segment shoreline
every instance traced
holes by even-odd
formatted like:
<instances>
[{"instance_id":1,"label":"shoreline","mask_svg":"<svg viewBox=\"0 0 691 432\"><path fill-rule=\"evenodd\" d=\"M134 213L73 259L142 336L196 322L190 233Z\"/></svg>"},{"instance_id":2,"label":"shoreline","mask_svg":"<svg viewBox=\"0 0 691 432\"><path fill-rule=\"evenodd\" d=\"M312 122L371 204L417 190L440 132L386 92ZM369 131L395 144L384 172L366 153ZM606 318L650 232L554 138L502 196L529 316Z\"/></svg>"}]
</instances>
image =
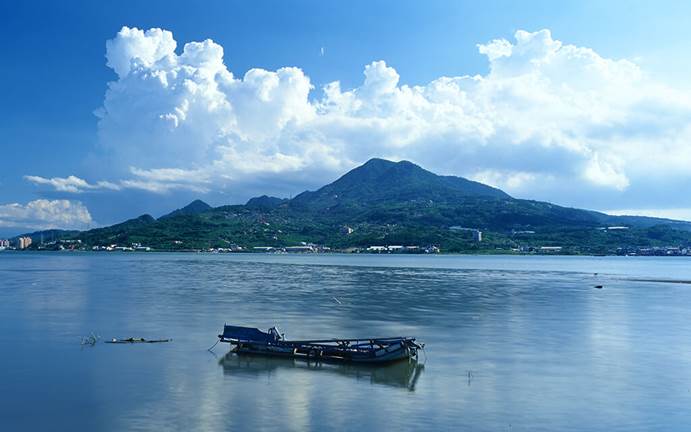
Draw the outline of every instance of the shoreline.
<instances>
[{"instance_id":1,"label":"shoreline","mask_svg":"<svg viewBox=\"0 0 691 432\"><path fill-rule=\"evenodd\" d=\"M545 253L526 253L489 251L485 252L452 252L420 253L383 253L335 251L327 252L257 252L249 251L227 252L215 252L206 250L188 249L184 250L176 249L165 250L161 249L145 251L123 251L119 250L109 251L77 250L37 250L33 249L29 250L6 249L0 250L0 254L5 253L27 253L31 254L50 253L67 254L71 253L109 255L126 255L135 254L139 255L152 254L194 254L217 255L270 256L380 256L407 257L434 256L468 256L479 257L483 256L510 257L585 257L600 258L611 257L634 258L691 258L691 255L649 254L599 254L577 253L559 253L555 252Z\"/></svg>"}]
</instances>

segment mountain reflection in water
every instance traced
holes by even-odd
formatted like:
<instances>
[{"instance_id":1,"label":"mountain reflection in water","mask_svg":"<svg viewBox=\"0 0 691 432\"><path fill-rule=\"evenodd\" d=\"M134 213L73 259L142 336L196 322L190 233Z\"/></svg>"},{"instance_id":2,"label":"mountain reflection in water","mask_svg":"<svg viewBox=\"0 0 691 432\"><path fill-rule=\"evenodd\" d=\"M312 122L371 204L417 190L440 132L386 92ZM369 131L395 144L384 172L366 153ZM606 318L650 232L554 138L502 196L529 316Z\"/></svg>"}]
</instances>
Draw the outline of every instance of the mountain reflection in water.
<instances>
[{"instance_id":1,"label":"mountain reflection in water","mask_svg":"<svg viewBox=\"0 0 691 432\"><path fill-rule=\"evenodd\" d=\"M353 378L358 381L367 380L372 384L378 384L402 388L413 391L424 369L424 365L415 360L402 361L386 365L377 365L313 362L300 359L274 357L251 355L240 355L230 352L220 358L219 363L223 368L224 375L233 375L256 376L277 374L282 370L308 370L317 373L321 372Z\"/></svg>"}]
</instances>

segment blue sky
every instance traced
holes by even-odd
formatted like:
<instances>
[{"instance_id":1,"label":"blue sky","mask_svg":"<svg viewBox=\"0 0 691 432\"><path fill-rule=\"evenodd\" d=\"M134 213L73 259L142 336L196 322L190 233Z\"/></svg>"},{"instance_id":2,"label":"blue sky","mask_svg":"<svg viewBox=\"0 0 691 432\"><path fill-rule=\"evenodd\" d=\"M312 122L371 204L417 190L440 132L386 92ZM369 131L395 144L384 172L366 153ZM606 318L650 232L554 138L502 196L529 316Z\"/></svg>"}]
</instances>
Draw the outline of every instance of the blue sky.
<instances>
[{"instance_id":1,"label":"blue sky","mask_svg":"<svg viewBox=\"0 0 691 432\"><path fill-rule=\"evenodd\" d=\"M685 198L691 178L684 170L687 132L691 33L687 20L691 6L675 2L490 2L243 2L205 2L204 6L175 2L26 2L0 4L4 64L0 71L0 150L4 164L0 176L0 235L34 228L99 226L150 212L156 217L197 197L216 205L241 202L260 192L288 196L323 184L371 157L410 159L436 172L466 176L504 188L512 195L601 210L690 218L691 198ZM106 64L106 41L115 40L111 57L126 62L144 55L140 41L166 42L165 34L144 33L150 29L163 29L176 41L176 65L164 65L157 58L122 76ZM221 92L217 95L181 93L182 82L155 90L145 78L155 72L177 77L187 66L216 75L213 85L202 79L195 88ZM184 44L208 39L215 44L199 48L198 56L212 58L218 45L224 50L221 67L183 58ZM323 87L338 80L338 90L327 95ZM143 30L125 37L121 27ZM118 90L107 95L108 83L116 83ZM205 109L217 102L228 106L215 110ZM251 69L267 72L243 77Z\"/></svg>"}]
</instances>

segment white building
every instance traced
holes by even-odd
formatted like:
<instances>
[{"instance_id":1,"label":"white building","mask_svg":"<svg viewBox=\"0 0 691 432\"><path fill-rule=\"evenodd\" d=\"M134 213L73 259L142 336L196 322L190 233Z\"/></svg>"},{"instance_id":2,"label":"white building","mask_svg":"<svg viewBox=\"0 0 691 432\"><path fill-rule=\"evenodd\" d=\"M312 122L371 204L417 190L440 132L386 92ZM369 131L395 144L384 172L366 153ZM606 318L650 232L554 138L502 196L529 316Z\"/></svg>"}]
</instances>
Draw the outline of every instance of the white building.
<instances>
[{"instance_id":1,"label":"white building","mask_svg":"<svg viewBox=\"0 0 691 432\"><path fill-rule=\"evenodd\" d=\"M367 249L367 251L372 252L384 252L388 251L388 250L387 246L369 246Z\"/></svg>"},{"instance_id":2,"label":"white building","mask_svg":"<svg viewBox=\"0 0 691 432\"><path fill-rule=\"evenodd\" d=\"M477 242L481 242L482 240L482 231L476 228L468 228L460 226L452 226L448 228L452 231L464 231L471 232L473 240Z\"/></svg>"},{"instance_id":3,"label":"white building","mask_svg":"<svg viewBox=\"0 0 691 432\"><path fill-rule=\"evenodd\" d=\"M25 249L29 247L32 243L32 239L29 237L20 237L17 242L18 249Z\"/></svg>"},{"instance_id":4,"label":"white building","mask_svg":"<svg viewBox=\"0 0 691 432\"><path fill-rule=\"evenodd\" d=\"M309 245L303 245L301 246L292 246L286 247L284 248L286 252L315 252L315 250L313 246Z\"/></svg>"},{"instance_id":5,"label":"white building","mask_svg":"<svg viewBox=\"0 0 691 432\"><path fill-rule=\"evenodd\" d=\"M545 253L557 253L562 251L562 247L560 246L543 246L539 248L539 251Z\"/></svg>"}]
</instances>

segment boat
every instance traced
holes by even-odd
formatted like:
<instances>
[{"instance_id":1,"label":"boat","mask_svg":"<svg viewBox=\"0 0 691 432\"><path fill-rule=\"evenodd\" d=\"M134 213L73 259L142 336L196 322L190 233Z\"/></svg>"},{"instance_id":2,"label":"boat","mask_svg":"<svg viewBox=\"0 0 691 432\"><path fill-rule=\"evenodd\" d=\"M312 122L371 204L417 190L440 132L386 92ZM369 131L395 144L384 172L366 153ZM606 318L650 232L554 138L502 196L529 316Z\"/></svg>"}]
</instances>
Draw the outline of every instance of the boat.
<instances>
[{"instance_id":1,"label":"boat","mask_svg":"<svg viewBox=\"0 0 691 432\"><path fill-rule=\"evenodd\" d=\"M417 358L418 350L423 349L425 345L416 343L416 339L412 337L362 338L345 339L343 338L312 340L288 340L273 326L266 333L256 328L229 325L225 324L222 334L218 335L220 342L228 343L234 346L231 351L241 355L258 355L304 359L309 361L328 362L383 364Z\"/></svg>"}]
</instances>

